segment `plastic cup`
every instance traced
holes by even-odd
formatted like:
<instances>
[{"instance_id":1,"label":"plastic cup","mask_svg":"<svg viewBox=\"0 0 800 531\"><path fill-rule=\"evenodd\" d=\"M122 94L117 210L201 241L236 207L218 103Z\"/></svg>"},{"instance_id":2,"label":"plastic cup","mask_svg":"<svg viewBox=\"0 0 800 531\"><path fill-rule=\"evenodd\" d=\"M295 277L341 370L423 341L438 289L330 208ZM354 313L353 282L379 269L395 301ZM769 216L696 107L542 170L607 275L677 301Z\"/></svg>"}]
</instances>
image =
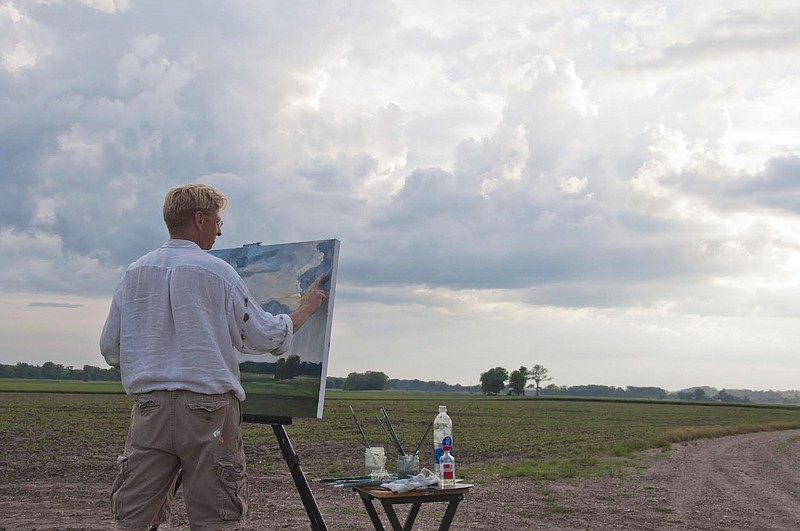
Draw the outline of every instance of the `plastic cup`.
<instances>
[{"instance_id":1,"label":"plastic cup","mask_svg":"<svg viewBox=\"0 0 800 531\"><path fill-rule=\"evenodd\" d=\"M386 459L385 452L383 447L370 447L365 449L365 475L381 475L385 474L385 469Z\"/></svg>"},{"instance_id":2,"label":"plastic cup","mask_svg":"<svg viewBox=\"0 0 800 531\"><path fill-rule=\"evenodd\" d=\"M419 472L419 454L413 455L401 455L397 457L397 475L399 479L405 479L417 475Z\"/></svg>"}]
</instances>

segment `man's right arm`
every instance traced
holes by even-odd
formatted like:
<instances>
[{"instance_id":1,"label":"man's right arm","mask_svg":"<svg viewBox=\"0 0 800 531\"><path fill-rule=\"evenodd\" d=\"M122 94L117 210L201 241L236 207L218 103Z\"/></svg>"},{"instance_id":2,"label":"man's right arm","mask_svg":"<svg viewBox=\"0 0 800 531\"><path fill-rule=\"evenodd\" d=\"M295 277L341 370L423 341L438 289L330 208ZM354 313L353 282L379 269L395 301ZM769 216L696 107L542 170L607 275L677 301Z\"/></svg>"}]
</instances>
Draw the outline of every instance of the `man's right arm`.
<instances>
[{"instance_id":1,"label":"man's right arm","mask_svg":"<svg viewBox=\"0 0 800 531\"><path fill-rule=\"evenodd\" d=\"M290 350L294 333L317 311L326 295L319 288L321 276L305 291L301 293L299 306L290 314L273 315L265 312L257 302L253 300L244 282L239 279L235 288L231 291L228 307L231 311L229 319L229 328L234 347L241 352L248 354L271 353L277 357Z\"/></svg>"}]
</instances>

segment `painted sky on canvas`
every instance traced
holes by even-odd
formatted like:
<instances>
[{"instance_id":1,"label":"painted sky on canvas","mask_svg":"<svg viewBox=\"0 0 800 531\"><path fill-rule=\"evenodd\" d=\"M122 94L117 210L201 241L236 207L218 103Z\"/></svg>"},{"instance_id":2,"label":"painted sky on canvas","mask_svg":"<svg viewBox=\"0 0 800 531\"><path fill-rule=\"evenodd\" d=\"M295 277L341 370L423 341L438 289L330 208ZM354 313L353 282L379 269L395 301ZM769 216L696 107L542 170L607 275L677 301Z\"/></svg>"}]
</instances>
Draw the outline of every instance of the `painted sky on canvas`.
<instances>
[{"instance_id":1,"label":"painted sky on canvas","mask_svg":"<svg viewBox=\"0 0 800 531\"><path fill-rule=\"evenodd\" d=\"M604 2L450 1L277 2L273 1L165 2L158 0L0 0L0 257L0 363L103 364L96 346L113 287L127 264L167 239L159 211L167 188L188 182L206 182L223 189L231 201L218 247L338 238L341 250L328 375L378 369L393 377L475 384L489 368L546 365L557 384L652 385L674 390L694 385L760 389L796 389L800 366L800 7L793 1Z\"/></svg>"}]
</instances>

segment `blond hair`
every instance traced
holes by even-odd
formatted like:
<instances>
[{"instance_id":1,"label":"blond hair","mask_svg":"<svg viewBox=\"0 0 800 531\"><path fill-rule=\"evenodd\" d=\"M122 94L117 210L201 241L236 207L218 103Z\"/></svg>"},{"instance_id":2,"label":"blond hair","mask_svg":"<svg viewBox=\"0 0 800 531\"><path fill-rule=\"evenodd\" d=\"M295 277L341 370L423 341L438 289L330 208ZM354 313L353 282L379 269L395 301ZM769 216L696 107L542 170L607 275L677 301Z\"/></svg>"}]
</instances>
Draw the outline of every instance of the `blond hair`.
<instances>
[{"instance_id":1,"label":"blond hair","mask_svg":"<svg viewBox=\"0 0 800 531\"><path fill-rule=\"evenodd\" d=\"M198 184L189 184L172 188L166 195L163 207L163 217L169 231L184 228L190 223L196 211L202 211L207 214L215 214L225 209L228 203L226 196L211 186L197 183Z\"/></svg>"}]
</instances>

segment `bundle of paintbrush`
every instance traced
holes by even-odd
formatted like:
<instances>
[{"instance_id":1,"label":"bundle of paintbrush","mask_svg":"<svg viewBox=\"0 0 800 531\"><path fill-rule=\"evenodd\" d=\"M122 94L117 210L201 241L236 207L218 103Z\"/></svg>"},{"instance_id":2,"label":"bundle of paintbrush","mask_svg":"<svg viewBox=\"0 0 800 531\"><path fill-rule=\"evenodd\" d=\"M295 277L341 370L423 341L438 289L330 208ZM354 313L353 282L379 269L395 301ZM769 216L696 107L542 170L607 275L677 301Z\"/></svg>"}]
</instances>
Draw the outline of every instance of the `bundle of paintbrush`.
<instances>
[{"instance_id":1,"label":"bundle of paintbrush","mask_svg":"<svg viewBox=\"0 0 800 531\"><path fill-rule=\"evenodd\" d=\"M420 449L433 424L433 421L430 422L425 432L416 447L413 453L407 454L404 450L396 433L385 408L381 406L379 407L380 414L377 417L378 422L386 433L392 445L400 456L411 455L418 455ZM359 421L351 405L350 410L353 417L362 440L366 448L370 448L371 446Z\"/></svg>"},{"instance_id":2,"label":"bundle of paintbrush","mask_svg":"<svg viewBox=\"0 0 800 531\"><path fill-rule=\"evenodd\" d=\"M390 441L399 455L406 455L384 407L380 406L379 410L381 414L377 416L377 420L387 435Z\"/></svg>"},{"instance_id":3,"label":"bundle of paintbrush","mask_svg":"<svg viewBox=\"0 0 800 531\"><path fill-rule=\"evenodd\" d=\"M431 429L433 422L431 422L419 442L412 454L407 454L404 450L390 420L385 408L382 405L379 409L380 413L377 417L378 422L381 425L399 456L412 455L417 455L425 438Z\"/></svg>"}]
</instances>

